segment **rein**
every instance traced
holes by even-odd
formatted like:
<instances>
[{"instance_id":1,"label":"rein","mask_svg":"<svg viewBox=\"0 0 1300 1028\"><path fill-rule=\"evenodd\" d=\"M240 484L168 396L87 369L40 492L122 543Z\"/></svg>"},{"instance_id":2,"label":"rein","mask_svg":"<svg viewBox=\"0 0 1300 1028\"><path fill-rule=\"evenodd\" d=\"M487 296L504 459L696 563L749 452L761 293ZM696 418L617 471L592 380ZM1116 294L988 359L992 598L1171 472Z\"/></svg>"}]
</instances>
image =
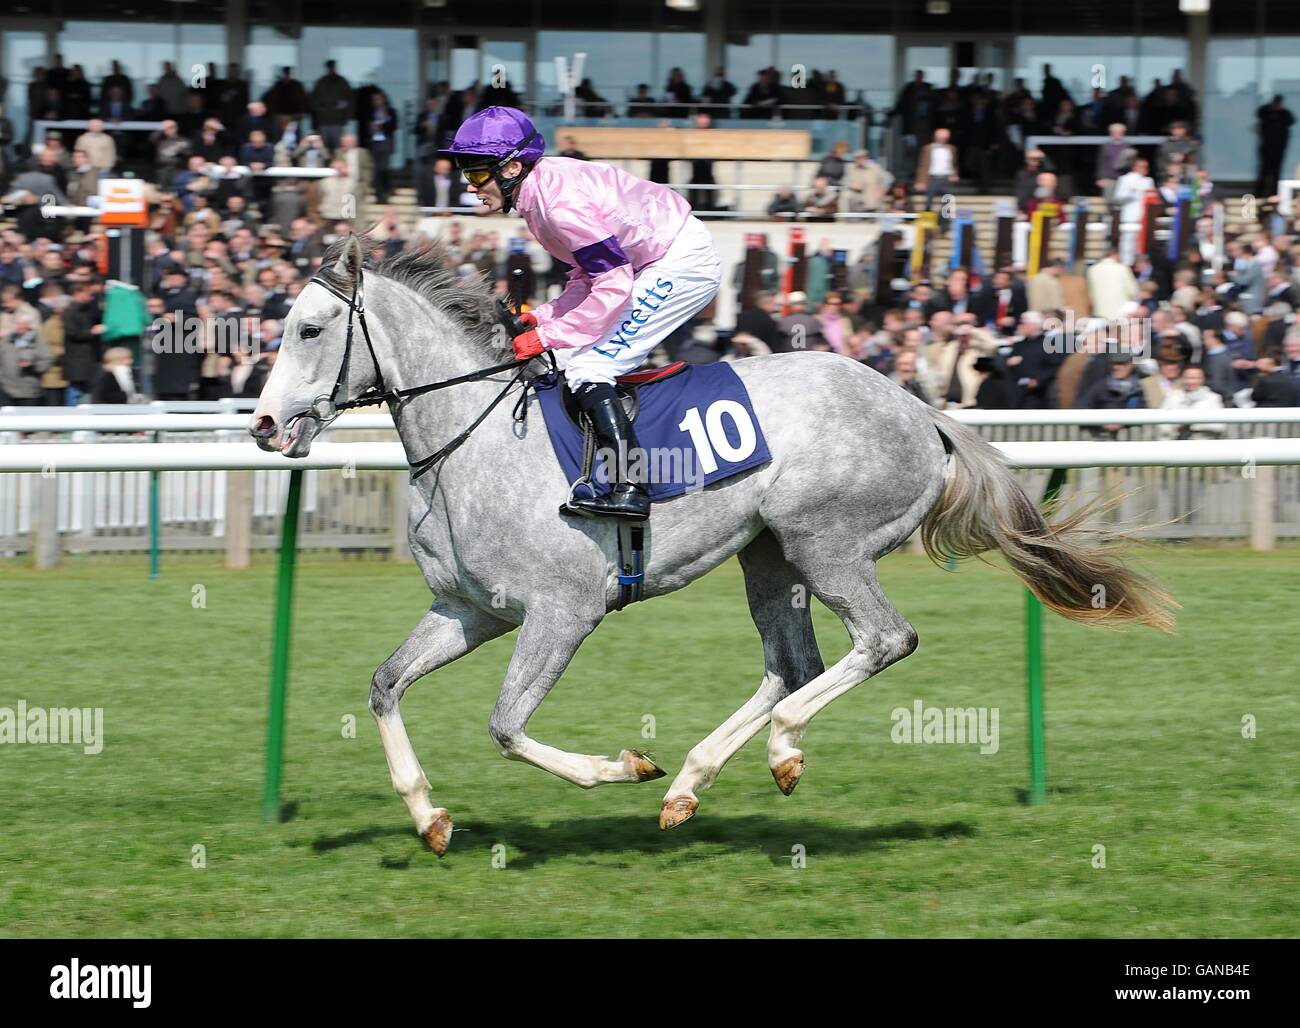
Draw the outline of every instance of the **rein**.
<instances>
[{"instance_id":1,"label":"rein","mask_svg":"<svg viewBox=\"0 0 1300 1028\"><path fill-rule=\"evenodd\" d=\"M386 389L381 366L368 331L362 291L362 274L360 270L350 296L316 275L308 283L320 286L348 305L349 311L343 359L331 393L316 397L308 409L292 415L286 422L286 427L301 417L310 417L323 428L337 418L341 411L385 403L398 403L422 395L461 384L484 380L504 371L515 370L515 374L491 402L466 429L434 453L410 464L412 482L437 465L462 445L514 387L522 381L531 358L510 360L454 378L404 389ZM376 384L353 399L339 402L337 397L342 387L350 360L354 335L354 322L358 323L376 372ZM529 383L525 381L525 391L515 413L516 420L523 420L527 412L527 390ZM555 370L554 356L547 353Z\"/></svg>"}]
</instances>

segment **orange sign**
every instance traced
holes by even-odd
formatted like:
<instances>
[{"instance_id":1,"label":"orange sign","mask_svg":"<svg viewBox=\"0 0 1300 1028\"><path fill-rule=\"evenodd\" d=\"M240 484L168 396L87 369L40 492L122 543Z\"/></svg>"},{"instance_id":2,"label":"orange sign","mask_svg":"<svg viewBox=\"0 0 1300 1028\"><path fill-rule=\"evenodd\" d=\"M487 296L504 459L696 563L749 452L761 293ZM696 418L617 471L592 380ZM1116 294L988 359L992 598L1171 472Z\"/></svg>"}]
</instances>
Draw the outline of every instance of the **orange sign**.
<instances>
[{"instance_id":1,"label":"orange sign","mask_svg":"<svg viewBox=\"0 0 1300 1028\"><path fill-rule=\"evenodd\" d=\"M141 179L105 179L100 182L99 195L101 199L101 223L108 225L148 227L148 208L145 193L145 182Z\"/></svg>"}]
</instances>

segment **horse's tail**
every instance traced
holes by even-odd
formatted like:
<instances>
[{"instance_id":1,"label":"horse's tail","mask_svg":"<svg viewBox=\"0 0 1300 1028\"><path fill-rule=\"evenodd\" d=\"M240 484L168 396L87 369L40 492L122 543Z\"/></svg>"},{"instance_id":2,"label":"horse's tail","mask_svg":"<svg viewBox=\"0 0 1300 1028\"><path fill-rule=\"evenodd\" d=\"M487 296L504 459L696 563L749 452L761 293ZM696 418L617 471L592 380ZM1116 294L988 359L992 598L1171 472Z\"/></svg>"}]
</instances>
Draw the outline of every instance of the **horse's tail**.
<instances>
[{"instance_id":1,"label":"horse's tail","mask_svg":"<svg viewBox=\"0 0 1300 1028\"><path fill-rule=\"evenodd\" d=\"M949 472L939 499L922 524L922 542L928 554L936 563L999 550L1013 570L1046 606L1065 617L1078 622L1111 625L1138 623L1166 632L1174 632L1176 600L1152 580L1122 563L1116 552L1126 537L1083 529L1080 525L1099 508L1097 501L1050 524L1020 486L998 452L976 432L933 409L927 407L950 455Z\"/></svg>"}]
</instances>

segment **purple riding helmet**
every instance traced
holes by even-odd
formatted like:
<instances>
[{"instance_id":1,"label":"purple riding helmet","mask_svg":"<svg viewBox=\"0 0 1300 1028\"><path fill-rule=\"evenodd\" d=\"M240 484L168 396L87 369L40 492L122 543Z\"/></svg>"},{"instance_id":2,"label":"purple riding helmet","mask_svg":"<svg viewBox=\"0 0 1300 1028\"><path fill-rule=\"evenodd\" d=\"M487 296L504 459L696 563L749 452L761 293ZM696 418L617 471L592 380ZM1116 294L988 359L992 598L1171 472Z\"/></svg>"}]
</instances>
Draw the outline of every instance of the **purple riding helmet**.
<instances>
[{"instance_id":1,"label":"purple riding helmet","mask_svg":"<svg viewBox=\"0 0 1300 1028\"><path fill-rule=\"evenodd\" d=\"M527 115L517 109L492 105L474 114L460 126L450 147L440 150L438 154L450 157L462 172L489 172L501 187L505 211L510 211L518 187L545 150L545 139ZM502 171L515 159L523 163L523 171L515 177L506 177Z\"/></svg>"}]
</instances>

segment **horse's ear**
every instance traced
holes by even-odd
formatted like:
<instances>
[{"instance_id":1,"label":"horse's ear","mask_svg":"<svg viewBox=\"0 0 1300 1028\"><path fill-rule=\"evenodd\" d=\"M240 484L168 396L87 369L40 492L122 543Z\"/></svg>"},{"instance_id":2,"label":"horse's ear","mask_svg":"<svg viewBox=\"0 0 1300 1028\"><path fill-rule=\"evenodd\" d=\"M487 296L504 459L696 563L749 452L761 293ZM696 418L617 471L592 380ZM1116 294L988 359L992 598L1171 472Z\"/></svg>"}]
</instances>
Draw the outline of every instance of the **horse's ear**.
<instances>
[{"instance_id":1,"label":"horse's ear","mask_svg":"<svg viewBox=\"0 0 1300 1028\"><path fill-rule=\"evenodd\" d=\"M360 272L363 261L363 256L361 243L357 235L353 234L348 236L340 255L334 267L335 274L344 281L355 282Z\"/></svg>"}]
</instances>

